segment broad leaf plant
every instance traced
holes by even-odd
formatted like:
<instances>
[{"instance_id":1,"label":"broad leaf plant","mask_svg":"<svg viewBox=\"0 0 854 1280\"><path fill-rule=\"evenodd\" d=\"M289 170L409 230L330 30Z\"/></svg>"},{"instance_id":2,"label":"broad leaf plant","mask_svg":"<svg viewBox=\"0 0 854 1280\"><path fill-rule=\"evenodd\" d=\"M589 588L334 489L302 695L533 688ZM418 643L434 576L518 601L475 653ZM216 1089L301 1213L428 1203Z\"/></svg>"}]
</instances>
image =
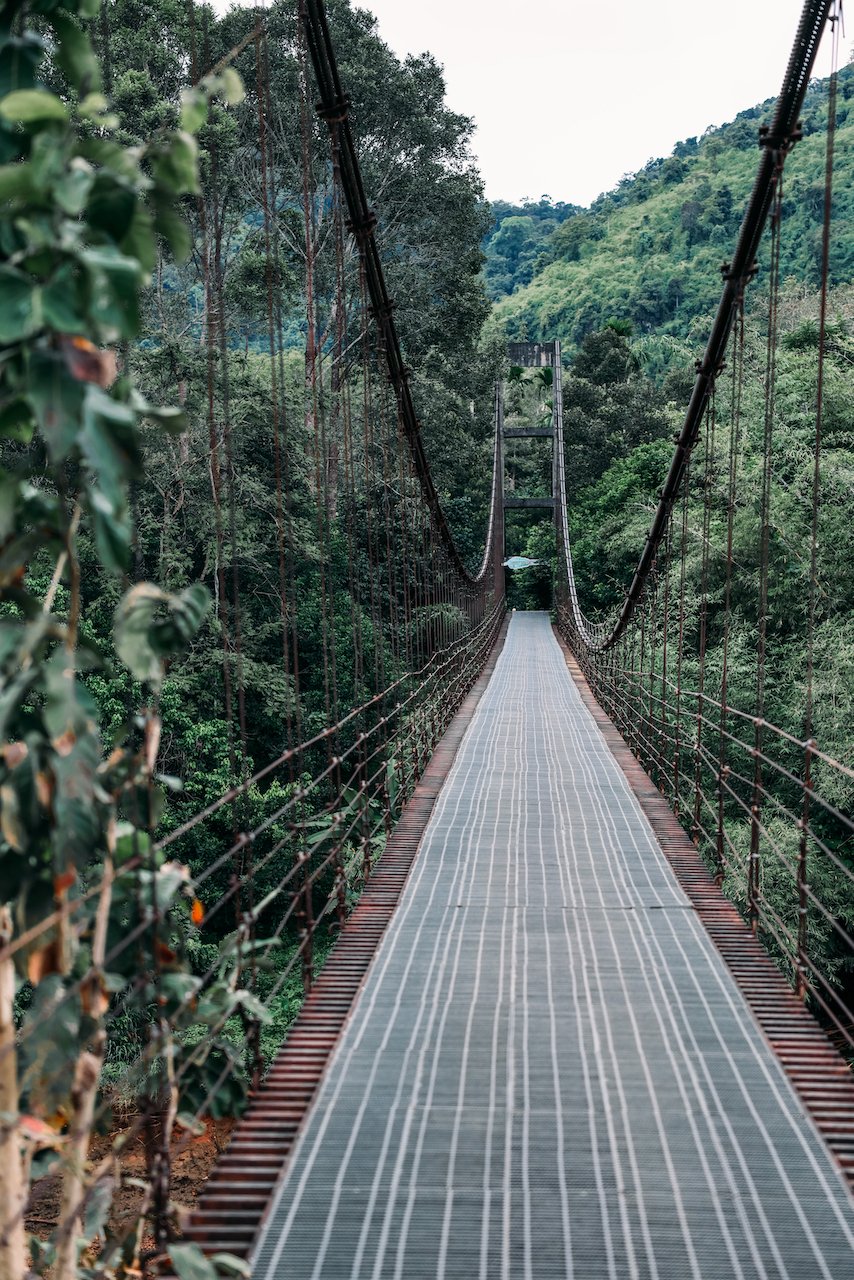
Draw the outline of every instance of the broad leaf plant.
<instances>
[{"instance_id":1,"label":"broad leaf plant","mask_svg":"<svg viewBox=\"0 0 854 1280\"><path fill-rule=\"evenodd\" d=\"M192 244L183 208L199 191L197 134L214 96L229 104L241 98L240 79L228 68L185 92L173 123L139 146L122 145L105 95L89 31L99 0L25 0L0 6L0 1216L0 1280L19 1280L26 1275L129 1277L159 1264L190 1278L242 1272L236 1259L209 1263L192 1245L171 1243L168 1145L188 1089L194 1106L228 1046L186 1034L194 1021L216 1025L248 1004L225 945L222 965L204 989L185 963L183 944L202 916L187 869L158 854L151 839L159 811L157 691L167 662L191 641L208 608L207 592L197 584L170 595L151 582L129 585L133 531L129 494L143 467L143 431L183 429L180 410L149 405L126 372L126 349L140 334L140 300L160 252L185 257ZM142 1029L144 1048L131 1074L142 1115L156 1111L161 1144L152 1153L136 1220L122 1233L109 1223L112 1200L121 1181L124 1134L110 1129L103 1068L119 1013ZM81 539L90 539L100 568L120 584L112 659L89 643L81 626ZM110 660L125 663L140 695L120 736L105 742L86 677ZM61 1183L59 1222L48 1241L26 1234L26 1209L32 1182L49 1173ZM98 1121L108 1134L107 1154L94 1159L90 1140Z\"/></svg>"}]
</instances>

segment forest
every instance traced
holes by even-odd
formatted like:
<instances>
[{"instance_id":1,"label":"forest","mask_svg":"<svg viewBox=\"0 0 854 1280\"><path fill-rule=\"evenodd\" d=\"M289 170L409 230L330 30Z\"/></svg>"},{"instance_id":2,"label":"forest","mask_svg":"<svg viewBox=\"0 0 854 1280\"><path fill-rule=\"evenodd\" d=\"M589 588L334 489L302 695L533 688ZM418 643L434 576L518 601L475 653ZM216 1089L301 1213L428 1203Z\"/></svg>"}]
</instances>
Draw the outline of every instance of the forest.
<instances>
[{"instance_id":1,"label":"forest","mask_svg":"<svg viewBox=\"0 0 854 1280\"><path fill-rule=\"evenodd\" d=\"M236 1115L271 1061L453 711L471 684L498 627L498 587L476 576L493 505L494 384L507 371L507 341L562 340L567 506L582 605L593 616L611 612L631 578L668 465L754 171L763 103L650 163L585 209L559 202L487 203L471 151L473 121L447 108L442 68L429 54L397 61L366 12L345 0L326 4L426 454L450 538L470 576L462 586L411 461L366 286L358 234L342 206L339 153L317 115L296 2L270 3L259 35L256 11L166 0L34 0L5 6L0 36L0 721L1 727L0 1112L22 1113L33 1137L21 1162L14 1128L0 1136L0 1185L15 1215L0 1245L0 1280L29 1260L37 1275L126 1278L167 1262L185 1280L247 1274L239 1259L208 1260L179 1237L186 1190L168 1183L170 1141L191 1141L213 1120ZM806 635L814 657L811 729L827 754L850 765L854 686L854 536L847 508L854 478L853 67L840 71L827 310L817 608L807 607L828 84L811 84L782 199L766 716L798 739L803 729ZM724 430L711 445L712 486L685 499L692 544L682 584L693 630L704 598L704 658L710 690L727 664L730 702L751 707L756 643L757 524L754 498L765 442L768 245L745 303L732 586L721 555L731 502ZM508 522L506 550L559 568L553 526L526 514ZM850 993L854 972L837 928L813 915L811 951L838 990ZM548 465L519 445L507 467L520 492L546 492ZM837 923L854 932L854 895L829 869L818 886ZM551 606L550 571L509 583L514 607ZM843 813L854 809L854 785L843 777L829 798ZM795 909L784 882L767 890L787 919ZM722 423L733 418L733 394L723 387L715 409ZM139 1186L120 1171L136 1151L145 1173ZM743 907L745 884L731 876L724 888ZM743 823L730 813L731 841L744 842ZM382 725L382 747L364 746ZM548 413L549 386L535 400Z\"/></svg>"},{"instance_id":2,"label":"forest","mask_svg":"<svg viewBox=\"0 0 854 1280\"><path fill-rule=\"evenodd\" d=\"M495 305L493 321L506 324L513 333L535 341L559 332L566 346L576 347L586 335L611 323L629 324L636 341L655 338L659 364L671 338L701 344L706 321L718 298L719 266L731 252L755 172L758 129L773 104L766 101L740 113L734 121L678 143L669 157L653 159L636 174L626 175L612 191L603 194L586 210L542 201L517 208L495 205L493 227L485 242L486 276ZM783 244L782 273L795 290L815 288L819 280L828 81L814 81L806 94L802 122L803 137L784 185L784 215L788 229ZM838 89L836 179L830 276L833 286L850 283L853 268L851 240L851 99L854 94L854 67L840 68Z\"/></svg>"}]
</instances>

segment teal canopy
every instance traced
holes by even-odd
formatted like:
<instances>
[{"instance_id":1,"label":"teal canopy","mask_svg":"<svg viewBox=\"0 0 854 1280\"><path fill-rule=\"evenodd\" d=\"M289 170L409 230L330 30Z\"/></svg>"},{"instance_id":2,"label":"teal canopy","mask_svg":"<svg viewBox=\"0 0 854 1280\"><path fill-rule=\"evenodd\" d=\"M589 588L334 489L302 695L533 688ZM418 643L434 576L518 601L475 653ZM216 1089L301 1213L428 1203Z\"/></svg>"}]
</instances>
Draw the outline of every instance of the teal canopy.
<instances>
[{"instance_id":1,"label":"teal canopy","mask_svg":"<svg viewBox=\"0 0 854 1280\"><path fill-rule=\"evenodd\" d=\"M512 556L504 562L504 566L512 570L518 570L525 569L542 563L538 560L520 556Z\"/></svg>"}]
</instances>

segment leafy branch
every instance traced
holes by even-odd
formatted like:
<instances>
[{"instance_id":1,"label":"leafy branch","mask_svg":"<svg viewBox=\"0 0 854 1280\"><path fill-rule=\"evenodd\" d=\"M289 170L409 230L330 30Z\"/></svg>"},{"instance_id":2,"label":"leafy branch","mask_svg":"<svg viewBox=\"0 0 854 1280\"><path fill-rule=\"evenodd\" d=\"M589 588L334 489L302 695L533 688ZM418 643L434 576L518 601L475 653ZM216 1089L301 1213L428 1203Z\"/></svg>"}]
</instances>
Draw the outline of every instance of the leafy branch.
<instances>
[{"instance_id":1,"label":"leafy branch","mask_svg":"<svg viewBox=\"0 0 854 1280\"><path fill-rule=\"evenodd\" d=\"M199 192L197 133L215 96L230 104L243 96L238 76L226 66L183 94L179 128L162 128L139 147L119 143L88 30L99 0L23 0L0 9L0 903L0 1280L20 1280L31 1264L61 1280L94 1274L87 1248L100 1235L99 1275L137 1275L145 1216L153 1218L156 1245L163 1248L169 1171L158 1167L137 1227L124 1240L103 1239L115 1183L110 1170L86 1171L108 1037L108 1015L120 999L148 1027L155 1096L167 1142L181 1100L173 1084L180 1047L169 1012L190 980L179 940L200 920L188 871L155 855L149 834L160 810L156 767L161 727L154 702L128 714L124 732L105 744L86 674L109 664L104 654L81 634L82 591L79 530L89 532L101 568L120 580L128 574L133 533L128 489L141 477L144 424L175 433L184 427L181 411L148 403L124 370L124 349L140 333L140 293L148 285L161 241L180 260L192 247L182 204ZM149 582L125 589L114 615L114 646L119 658L155 701L166 665L194 637L208 609L207 591L195 584L172 596ZM61 1173L61 1220L50 1242L27 1240L23 1219L30 1181L52 1166ZM216 1274L198 1253L185 1244L172 1260L181 1274ZM225 976L204 998L238 1008L244 994ZM135 931L139 942L116 962L115 938ZM67 608L56 612L57 587L65 579ZM31 583L48 575L51 587L42 599Z\"/></svg>"}]
</instances>

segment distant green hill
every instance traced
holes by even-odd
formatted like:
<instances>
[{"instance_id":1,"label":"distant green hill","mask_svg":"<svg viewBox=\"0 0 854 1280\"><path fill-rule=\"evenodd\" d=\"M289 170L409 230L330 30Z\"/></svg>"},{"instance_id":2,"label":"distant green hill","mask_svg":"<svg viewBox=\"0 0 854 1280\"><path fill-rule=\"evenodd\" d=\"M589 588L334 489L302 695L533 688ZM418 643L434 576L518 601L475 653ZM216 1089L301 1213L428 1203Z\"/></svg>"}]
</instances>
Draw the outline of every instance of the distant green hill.
<instances>
[{"instance_id":1,"label":"distant green hill","mask_svg":"<svg viewBox=\"0 0 854 1280\"><path fill-rule=\"evenodd\" d=\"M543 201L519 207L496 203L496 225L485 245L487 286L496 302L492 322L511 338L536 340L560 337L572 347L609 322L631 325L633 333L689 336L694 322L709 315L720 294L719 266L731 253L757 166L759 125L770 120L774 103L770 100L739 115L733 122L677 144L670 158L654 160L585 209ZM785 173L782 272L810 289L818 282L823 201L828 81L816 81L809 89L803 110L803 139L788 160ZM831 267L833 285L854 280L854 68L850 65L840 72Z\"/></svg>"}]
</instances>

